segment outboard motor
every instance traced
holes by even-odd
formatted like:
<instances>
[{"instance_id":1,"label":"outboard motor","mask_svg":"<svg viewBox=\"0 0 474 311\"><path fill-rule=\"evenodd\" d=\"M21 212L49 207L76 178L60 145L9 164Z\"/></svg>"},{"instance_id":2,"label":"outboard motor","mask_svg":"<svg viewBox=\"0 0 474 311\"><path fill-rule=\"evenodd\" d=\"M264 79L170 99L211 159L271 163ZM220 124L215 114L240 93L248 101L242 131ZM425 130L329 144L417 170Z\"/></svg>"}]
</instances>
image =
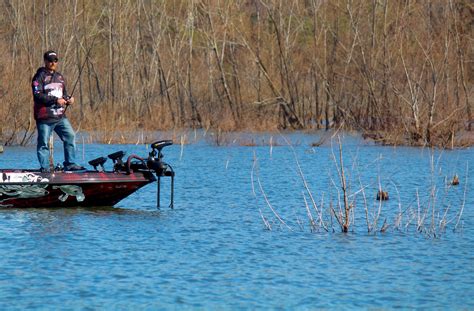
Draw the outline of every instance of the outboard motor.
<instances>
[{"instance_id":1,"label":"outboard motor","mask_svg":"<svg viewBox=\"0 0 474 311\"><path fill-rule=\"evenodd\" d=\"M157 207L160 208L160 188L161 186L160 181L161 177L171 177L171 190L170 207L173 208L174 202L174 179L175 173L170 165L162 161L163 157L162 150L164 147L169 146L173 144L173 140L160 140L162 141L157 141L151 144L152 151L150 152L146 163L148 168L154 171L157 177Z\"/></svg>"}]
</instances>

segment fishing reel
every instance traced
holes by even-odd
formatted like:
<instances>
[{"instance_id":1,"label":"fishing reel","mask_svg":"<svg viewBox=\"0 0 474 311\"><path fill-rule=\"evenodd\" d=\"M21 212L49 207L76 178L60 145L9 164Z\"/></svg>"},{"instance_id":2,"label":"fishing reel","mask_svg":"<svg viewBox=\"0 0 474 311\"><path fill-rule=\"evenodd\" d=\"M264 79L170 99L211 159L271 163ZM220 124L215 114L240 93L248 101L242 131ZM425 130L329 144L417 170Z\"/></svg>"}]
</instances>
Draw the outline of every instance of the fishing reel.
<instances>
[{"instance_id":1,"label":"fishing reel","mask_svg":"<svg viewBox=\"0 0 474 311\"><path fill-rule=\"evenodd\" d=\"M63 96L63 98L66 102L66 105L70 105L70 101L72 97L73 96Z\"/></svg>"}]
</instances>

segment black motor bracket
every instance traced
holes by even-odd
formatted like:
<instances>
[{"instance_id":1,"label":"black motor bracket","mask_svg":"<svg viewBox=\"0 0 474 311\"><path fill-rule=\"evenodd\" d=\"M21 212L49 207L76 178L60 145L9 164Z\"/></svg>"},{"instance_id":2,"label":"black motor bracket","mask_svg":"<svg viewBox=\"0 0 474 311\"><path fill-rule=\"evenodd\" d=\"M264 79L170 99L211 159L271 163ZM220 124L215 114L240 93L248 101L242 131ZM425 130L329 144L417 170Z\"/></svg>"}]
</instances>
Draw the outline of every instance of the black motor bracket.
<instances>
[{"instance_id":1,"label":"black motor bracket","mask_svg":"<svg viewBox=\"0 0 474 311\"><path fill-rule=\"evenodd\" d=\"M161 177L171 177L171 190L170 203L169 207L172 208L174 207L174 179L175 173L172 167L168 164L163 161L163 157L162 149L173 144L173 140L161 140L155 142L151 144L152 151L150 152L147 160L147 164L148 168L154 171L157 177L157 207L160 208L160 195L161 181Z\"/></svg>"}]
</instances>

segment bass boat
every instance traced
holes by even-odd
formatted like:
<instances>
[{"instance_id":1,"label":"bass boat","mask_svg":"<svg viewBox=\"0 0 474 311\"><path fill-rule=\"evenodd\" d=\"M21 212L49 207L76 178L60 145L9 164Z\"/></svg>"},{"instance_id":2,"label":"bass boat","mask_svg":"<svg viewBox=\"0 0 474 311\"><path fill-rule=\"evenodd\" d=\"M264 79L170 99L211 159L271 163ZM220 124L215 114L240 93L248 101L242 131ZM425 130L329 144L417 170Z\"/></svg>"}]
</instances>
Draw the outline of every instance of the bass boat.
<instances>
[{"instance_id":1,"label":"bass boat","mask_svg":"<svg viewBox=\"0 0 474 311\"><path fill-rule=\"evenodd\" d=\"M132 154L124 161L125 151L118 151L105 157L99 157L88 162L93 168L92 170L72 171L66 171L58 167L50 172L42 172L38 170L18 169L0 169L0 208L67 207L89 207L112 206L144 186L157 180L157 206L160 207L160 181L162 177L170 177L171 181L170 207L173 208L174 186L174 178L175 174L172 167L163 161L162 148L173 144L172 140L161 140L151 144L151 151L146 159ZM113 167L112 171L106 171L103 166L109 158L113 161Z\"/></svg>"}]
</instances>

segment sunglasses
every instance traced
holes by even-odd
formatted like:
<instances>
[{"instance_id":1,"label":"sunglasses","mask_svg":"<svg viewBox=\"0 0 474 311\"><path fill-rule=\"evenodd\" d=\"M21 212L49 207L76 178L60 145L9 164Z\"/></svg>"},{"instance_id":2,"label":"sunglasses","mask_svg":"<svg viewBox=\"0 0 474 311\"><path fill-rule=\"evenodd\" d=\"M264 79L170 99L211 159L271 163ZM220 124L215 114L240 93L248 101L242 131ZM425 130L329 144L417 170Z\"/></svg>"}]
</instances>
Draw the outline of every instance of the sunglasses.
<instances>
[{"instance_id":1,"label":"sunglasses","mask_svg":"<svg viewBox=\"0 0 474 311\"><path fill-rule=\"evenodd\" d=\"M53 59L55 60L47 60L48 62L53 63L57 63L58 61L58 59Z\"/></svg>"}]
</instances>

